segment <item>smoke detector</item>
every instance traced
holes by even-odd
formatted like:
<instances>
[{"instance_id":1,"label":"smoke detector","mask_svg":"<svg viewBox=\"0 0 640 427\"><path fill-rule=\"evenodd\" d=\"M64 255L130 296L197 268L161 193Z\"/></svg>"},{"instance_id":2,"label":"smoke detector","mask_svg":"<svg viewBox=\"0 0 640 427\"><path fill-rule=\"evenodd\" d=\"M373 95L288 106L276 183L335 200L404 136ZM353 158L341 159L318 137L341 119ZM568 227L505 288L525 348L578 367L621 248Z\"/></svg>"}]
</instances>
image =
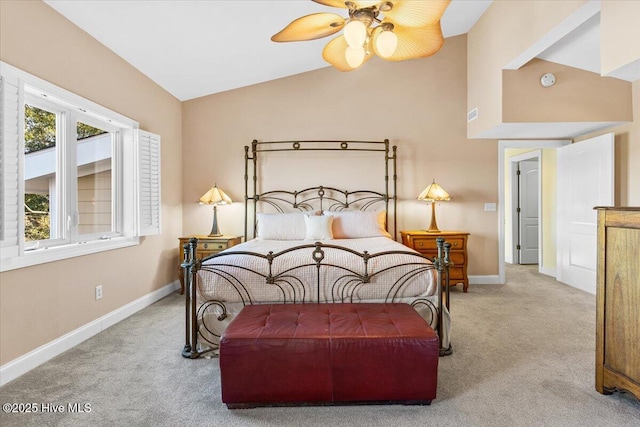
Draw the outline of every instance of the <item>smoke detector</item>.
<instances>
[{"instance_id":1,"label":"smoke detector","mask_svg":"<svg viewBox=\"0 0 640 427\"><path fill-rule=\"evenodd\" d=\"M541 77L540 81L542 86L545 87L549 87L555 84L556 80L556 76L552 73L546 73Z\"/></svg>"}]
</instances>

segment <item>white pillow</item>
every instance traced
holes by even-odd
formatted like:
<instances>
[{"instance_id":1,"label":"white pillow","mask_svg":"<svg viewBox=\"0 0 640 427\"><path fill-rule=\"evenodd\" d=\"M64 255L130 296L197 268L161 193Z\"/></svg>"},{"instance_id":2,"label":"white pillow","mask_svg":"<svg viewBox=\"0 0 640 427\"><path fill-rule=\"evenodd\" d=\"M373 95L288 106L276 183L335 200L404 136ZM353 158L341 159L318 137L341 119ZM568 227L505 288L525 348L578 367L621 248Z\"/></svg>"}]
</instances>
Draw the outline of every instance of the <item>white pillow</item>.
<instances>
[{"instance_id":1,"label":"white pillow","mask_svg":"<svg viewBox=\"0 0 640 427\"><path fill-rule=\"evenodd\" d=\"M385 229L386 211L324 211L324 215L334 217L332 230L334 239L362 238L383 236L388 237L392 237Z\"/></svg>"},{"instance_id":2,"label":"white pillow","mask_svg":"<svg viewBox=\"0 0 640 427\"><path fill-rule=\"evenodd\" d=\"M293 212L291 213L257 213L257 236L266 240L304 240L306 233L305 219L306 215L301 212Z\"/></svg>"},{"instance_id":3,"label":"white pillow","mask_svg":"<svg viewBox=\"0 0 640 427\"><path fill-rule=\"evenodd\" d=\"M332 229L333 217L331 216L305 216L306 233L305 240L328 240L333 239Z\"/></svg>"}]
</instances>

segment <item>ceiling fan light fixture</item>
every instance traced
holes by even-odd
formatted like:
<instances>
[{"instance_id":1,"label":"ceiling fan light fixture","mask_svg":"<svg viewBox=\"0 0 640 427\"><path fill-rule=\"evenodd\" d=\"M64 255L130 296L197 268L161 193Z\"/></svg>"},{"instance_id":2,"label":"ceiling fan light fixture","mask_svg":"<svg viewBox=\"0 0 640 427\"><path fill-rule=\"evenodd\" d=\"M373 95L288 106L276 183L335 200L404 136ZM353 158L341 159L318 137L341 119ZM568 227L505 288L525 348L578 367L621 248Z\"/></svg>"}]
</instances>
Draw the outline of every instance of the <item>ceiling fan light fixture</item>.
<instances>
[{"instance_id":1,"label":"ceiling fan light fixture","mask_svg":"<svg viewBox=\"0 0 640 427\"><path fill-rule=\"evenodd\" d=\"M345 57L348 65L353 68L357 68L363 64L366 54L365 48L362 46L347 46L345 53Z\"/></svg>"},{"instance_id":2,"label":"ceiling fan light fixture","mask_svg":"<svg viewBox=\"0 0 640 427\"><path fill-rule=\"evenodd\" d=\"M378 6L378 10L381 12L387 12L393 9L393 3L389 1L383 1L385 2L381 2Z\"/></svg>"},{"instance_id":3,"label":"ceiling fan light fixture","mask_svg":"<svg viewBox=\"0 0 640 427\"><path fill-rule=\"evenodd\" d=\"M380 57L387 58L391 56L395 53L398 43L398 38L396 34L392 31L393 27L389 28L384 28L377 36L375 41L376 47L376 52Z\"/></svg>"},{"instance_id":4,"label":"ceiling fan light fixture","mask_svg":"<svg viewBox=\"0 0 640 427\"><path fill-rule=\"evenodd\" d=\"M348 10L348 18L332 13L315 13L296 19L271 38L273 42L289 42L319 39L343 30L343 34L330 41L322 51L323 59L340 71L352 71L360 67L375 55L387 61L400 61L431 56L440 50L444 42L440 21L451 0L329 0L312 0L319 4Z\"/></svg>"},{"instance_id":5,"label":"ceiling fan light fixture","mask_svg":"<svg viewBox=\"0 0 640 427\"><path fill-rule=\"evenodd\" d=\"M367 36L367 27L364 22L356 19L351 19L344 27L344 36L347 42L348 46L353 47L363 46Z\"/></svg>"}]
</instances>

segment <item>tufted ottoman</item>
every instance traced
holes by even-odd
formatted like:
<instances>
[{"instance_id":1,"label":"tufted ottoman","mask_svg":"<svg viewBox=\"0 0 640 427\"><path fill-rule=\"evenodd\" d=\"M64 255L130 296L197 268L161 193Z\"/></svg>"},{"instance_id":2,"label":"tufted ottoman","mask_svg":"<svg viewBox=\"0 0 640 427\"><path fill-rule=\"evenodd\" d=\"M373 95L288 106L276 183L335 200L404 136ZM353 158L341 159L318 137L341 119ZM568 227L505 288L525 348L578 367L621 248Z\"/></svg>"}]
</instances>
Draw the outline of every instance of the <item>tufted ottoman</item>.
<instances>
[{"instance_id":1,"label":"tufted ottoman","mask_svg":"<svg viewBox=\"0 0 640 427\"><path fill-rule=\"evenodd\" d=\"M401 402L407 404L429 404L436 396L439 343L437 335L418 313L408 304L340 303L336 304L279 304L246 306L229 325L220 339L220 361L222 400L230 408L270 405L311 403L316 404Z\"/></svg>"}]
</instances>

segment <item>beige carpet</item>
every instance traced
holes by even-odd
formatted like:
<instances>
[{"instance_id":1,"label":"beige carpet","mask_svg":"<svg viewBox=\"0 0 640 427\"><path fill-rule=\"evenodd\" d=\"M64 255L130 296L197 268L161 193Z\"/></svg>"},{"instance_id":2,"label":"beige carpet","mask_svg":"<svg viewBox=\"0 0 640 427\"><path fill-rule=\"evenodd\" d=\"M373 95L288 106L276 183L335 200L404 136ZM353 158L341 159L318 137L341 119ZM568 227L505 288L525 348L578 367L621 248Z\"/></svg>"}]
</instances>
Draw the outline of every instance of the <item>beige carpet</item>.
<instances>
[{"instance_id":1,"label":"beige carpet","mask_svg":"<svg viewBox=\"0 0 640 427\"><path fill-rule=\"evenodd\" d=\"M431 406L367 406L268 408L230 411L220 401L218 359L186 360L179 355L184 342L183 298L173 294L6 385L0 389L0 403L29 402L64 405L65 413L27 414L0 413L0 426L182 426L186 425L269 426L626 426L640 425L640 403L626 394L603 396L596 392L594 386L595 297L538 274L535 267L507 266L507 285L471 285L467 295L455 288L452 294L453 343L454 354L440 359L438 397ZM90 413L68 413L68 403L90 403Z\"/></svg>"}]
</instances>

